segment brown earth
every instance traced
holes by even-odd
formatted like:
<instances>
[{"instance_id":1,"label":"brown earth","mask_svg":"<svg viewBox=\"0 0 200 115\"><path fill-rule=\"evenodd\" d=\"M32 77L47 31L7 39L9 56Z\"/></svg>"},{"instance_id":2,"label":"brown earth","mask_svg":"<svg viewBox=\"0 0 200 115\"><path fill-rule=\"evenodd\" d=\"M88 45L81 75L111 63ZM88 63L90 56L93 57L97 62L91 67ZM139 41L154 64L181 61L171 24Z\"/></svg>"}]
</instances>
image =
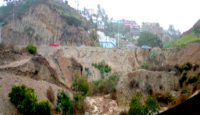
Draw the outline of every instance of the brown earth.
<instances>
[{"instance_id":1,"label":"brown earth","mask_svg":"<svg viewBox=\"0 0 200 115\"><path fill-rule=\"evenodd\" d=\"M198 43L193 43L189 44L186 46L180 49L180 51L179 51L170 57L169 60L165 63L170 65L174 65L178 64L179 65L183 63L184 62L188 61L192 63L193 64L200 64L200 44Z\"/></svg>"},{"instance_id":2,"label":"brown earth","mask_svg":"<svg viewBox=\"0 0 200 115\"><path fill-rule=\"evenodd\" d=\"M71 46L73 45L78 46L82 45L91 46L95 46L94 42L92 40L86 31L81 27L80 26L76 27L73 24L72 26L68 25L65 19L59 16L60 15L47 4L49 3L42 3L44 4L39 4L31 6L28 10L20 14L19 15L15 20L10 21L10 23L5 26L3 26L2 31L2 42L7 46L15 44L20 45L28 45L30 44L38 46L42 45L46 45L50 42L56 42L62 45L66 45ZM84 23L88 23L80 14L76 13L76 11L71 8L78 18L81 18L83 21L82 25L87 25ZM69 9L71 7L65 6ZM65 5L65 4L60 3L60 4Z\"/></svg>"},{"instance_id":3,"label":"brown earth","mask_svg":"<svg viewBox=\"0 0 200 115\"><path fill-rule=\"evenodd\" d=\"M110 67L111 65L112 70L107 76L105 73L106 79L111 74L115 72L118 72L120 76L128 72L131 72L133 68L139 69L142 64L148 61L149 54L150 54L154 49L157 54L156 58L157 60L157 65L160 66L164 63L174 54L180 50L178 49L167 49L153 48L152 50L148 50L140 48L113 48L105 49L107 48L95 47L56 47L56 48L41 46L43 47L38 47L38 53L44 56L50 57L52 54L56 59L63 58L69 58L74 57L78 62L82 64L83 68L83 74L87 74L86 70L85 72L85 67L88 67L91 74L91 75L88 76L88 80L91 81L101 79L100 75L100 71L91 64L100 62L104 60ZM61 53L54 53L56 52L60 51L59 52Z\"/></svg>"}]
</instances>

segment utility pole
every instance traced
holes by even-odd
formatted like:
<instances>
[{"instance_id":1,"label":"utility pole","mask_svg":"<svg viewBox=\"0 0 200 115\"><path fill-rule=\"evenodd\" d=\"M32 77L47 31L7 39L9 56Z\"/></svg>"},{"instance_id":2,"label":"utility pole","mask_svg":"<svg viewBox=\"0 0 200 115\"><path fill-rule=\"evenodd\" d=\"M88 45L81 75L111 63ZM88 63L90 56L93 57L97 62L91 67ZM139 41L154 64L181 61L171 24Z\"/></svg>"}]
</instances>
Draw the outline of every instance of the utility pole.
<instances>
[{"instance_id":1,"label":"utility pole","mask_svg":"<svg viewBox=\"0 0 200 115\"><path fill-rule=\"evenodd\" d=\"M118 49L119 47L119 22L118 24Z\"/></svg>"},{"instance_id":2,"label":"utility pole","mask_svg":"<svg viewBox=\"0 0 200 115\"><path fill-rule=\"evenodd\" d=\"M13 21L14 19L14 10L13 12Z\"/></svg>"},{"instance_id":3,"label":"utility pole","mask_svg":"<svg viewBox=\"0 0 200 115\"><path fill-rule=\"evenodd\" d=\"M79 1L78 0L74 1L77 3L77 10L78 12Z\"/></svg>"},{"instance_id":4,"label":"utility pole","mask_svg":"<svg viewBox=\"0 0 200 115\"><path fill-rule=\"evenodd\" d=\"M1 28L2 24L3 24L5 23L0 23L0 44L1 42Z\"/></svg>"}]
</instances>

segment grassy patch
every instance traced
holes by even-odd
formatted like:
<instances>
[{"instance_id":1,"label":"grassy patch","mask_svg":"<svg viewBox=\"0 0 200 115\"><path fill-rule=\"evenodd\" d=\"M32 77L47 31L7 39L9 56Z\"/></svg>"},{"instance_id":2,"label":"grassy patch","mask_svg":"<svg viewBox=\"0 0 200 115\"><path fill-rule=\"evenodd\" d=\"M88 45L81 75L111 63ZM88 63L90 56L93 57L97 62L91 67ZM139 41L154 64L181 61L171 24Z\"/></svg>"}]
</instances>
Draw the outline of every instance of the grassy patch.
<instances>
[{"instance_id":1,"label":"grassy patch","mask_svg":"<svg viewBox=\"0 0 200 115\"><path fill-rule=\"evenodd\" d=\"M200 38L197 37L193 31L192 33L190 33L179 38L173 40L168 43L164 46L164 48L168 48L173 47L181 48L190 43L196 42L200 42Z\"/></svg>"}]
</instances>

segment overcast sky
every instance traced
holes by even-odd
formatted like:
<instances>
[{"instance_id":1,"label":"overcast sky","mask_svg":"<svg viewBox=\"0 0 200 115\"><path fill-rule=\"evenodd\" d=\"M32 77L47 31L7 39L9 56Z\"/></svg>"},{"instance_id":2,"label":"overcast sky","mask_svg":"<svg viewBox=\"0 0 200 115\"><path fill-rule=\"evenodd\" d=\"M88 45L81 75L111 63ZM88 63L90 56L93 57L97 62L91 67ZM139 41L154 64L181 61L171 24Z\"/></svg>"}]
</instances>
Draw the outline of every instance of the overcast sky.
<instances>
[{"instance_id":1,"label":"overcast sky","mask_svg":"<svg viewBox=\"0 0 200 115\"><path fill-rule=\"evenodd\" d=\"M84 7L89 8L93 8L95 11L97 8L97 4L100 4L102 8L104 8L109 18L113 18L112 17L116 20L124 18L130 20L134 20L140 25L144 22L159 22L161 27L162 26L164 29L168 29L169 25L169 24L173 24L175 28L175 29L179 29L182 32L186 31L192 27L200 18L199 11L200 5L200 1L198 0L78 0L79 2L79 7L77 8L81 9ZM77 0L68 0L69 4L74 7L76 7L76 3L74 2ZM0 0L0 4L2 4L3 0Z\"/></svg>"}]
</instances>

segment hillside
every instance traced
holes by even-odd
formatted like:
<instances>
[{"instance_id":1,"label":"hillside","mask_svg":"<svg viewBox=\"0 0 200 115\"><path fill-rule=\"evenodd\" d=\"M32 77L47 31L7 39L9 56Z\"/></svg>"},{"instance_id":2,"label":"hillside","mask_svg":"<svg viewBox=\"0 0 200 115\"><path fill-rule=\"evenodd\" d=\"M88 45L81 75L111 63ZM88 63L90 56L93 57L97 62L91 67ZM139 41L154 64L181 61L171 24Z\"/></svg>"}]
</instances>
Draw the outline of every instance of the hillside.
<instances>
[{"instance_id":1,"label":"hillside","mask_svg":"<svg viewBox=\"0 0 200 115\"><path fill-rule=\"evenodd\" d=\"M180 48L190 43L197 42L199 42L200 40L200 38L197 37L194 32L190 33L189 33L180 37L180 38L175 39L171 41L164 46L164 48L176 47Z\"/></svg>"},{"instance_id":2,"label":"hillside","mask_svg":"<svg viewBox=\"0 0 200 115\"><path fill-rule=\"evenodd\" d=\"M34 4L29 8L23 12L17 14L17 15L14 20L10 20L10 22L5 26L3 26L2 31L2 42L8 46L8 45L12 45L16 44L21 45L26 45L30 44L35 45L46 45L50 42L56 42L62 45L66 45L71 46L73 45L78 46L83 45L90 46L94 46L94 43L86 31L89 24L76 10L65 4L61 2L51 1L47 1L49 2L43 2L35 4ZM10 16L8 14L7 18L8 20Z\"/></svg>"},{"instance_id":3,"label":"hillside","mask_svg":"<svg viewBox=\"0 0 200 115\"><path fill-rule=\"evenodd\" d=\"M187 31L183 33L180 37L173 40L167 43L164 47L164 48L168 48L173 47L181 48L190 43L199 42L200 40L200 38L197 37L197 34L196 36L194 32L194 28L197 24L197 26L200 26L200 20L198 20L194 25L194 26Z\"/></svg>"}]
</instances>

